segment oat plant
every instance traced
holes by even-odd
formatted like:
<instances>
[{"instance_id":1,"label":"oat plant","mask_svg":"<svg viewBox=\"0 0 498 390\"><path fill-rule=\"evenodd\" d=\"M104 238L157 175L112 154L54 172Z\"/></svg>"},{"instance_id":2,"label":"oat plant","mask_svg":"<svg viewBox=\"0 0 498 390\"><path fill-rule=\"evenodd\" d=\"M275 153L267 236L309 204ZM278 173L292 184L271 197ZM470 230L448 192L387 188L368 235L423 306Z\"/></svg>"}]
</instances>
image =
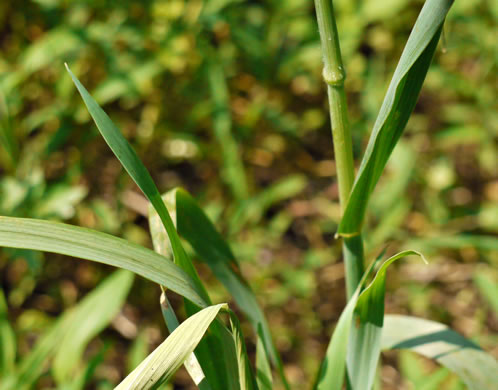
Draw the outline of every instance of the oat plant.
<instances>
[{"instance_id":1,"label":"oat plant","mask_svg":"<svg viewBox=\"0 0 498 390\"><path fill-rule=\"evenodd\" d=\"M171 334L115 388L120 389L153 389L168 381L181 365L185 365L194 383L201 389L273 389L273 385L289 389L282 362L273 342L270 327L229 246L192 196L182 189L173 189L162 196L149 173L125 138L68 67L68 71L98 129L120 162L150 202L149 223L155 251L131 243L104 233L65 224L33 219L0 217L0 245L57 253L110 265L131 271L161 286L160 309ZM337 235L343 242L348 302L334 330L325 356L310 387L327 390L351 389L370 390L373 386L381 350L408 349L435 360L457 374L471 390L495 389L498 366L495 360L476 345L441 324L420 318L397 315L384 315L384 303L386 272L391 263L412 254L425 260L417 250L404 251L384 260L382 252L375 260L364 259L361 231L371 194L414 108L439 40L452 0L426 0L402 54L389 86L356 175L354 171L352 145L344 86L346 74L340 51L339 38L331 0L315 0L324 61L323 78L327 86L341 207L343 212ZM52 372L58 383L68 383L70 356L81 353L81 345L71 345L72 336L83 332L85 341L99 330L106 321L86 327L71 318L94 318L115 312L116 304L109 308L102 305L109 300L99 298L114 286L112 296L121 302L131 283L130 273L121 273L114 276L95 292L90 304L82 302L69 316L61 318L54 329L21 365L16 365L11 329L7 319L5 302L0 298L0 316L1 346L0 373L10 367L9 379L0 381L0 390L30 388L40 376L42 364L61 347L53 362ZM183 245L187 241L198 258L209 266L215 276L227 289L240 310L252 326L257 346L255 368L250 364L238 318L225 303L213 303ZM167 298L172 292L182 296L188 318L180 324ZM63 334L63 346L55 346L54 335Z\"/></svg>"}]
</instances>

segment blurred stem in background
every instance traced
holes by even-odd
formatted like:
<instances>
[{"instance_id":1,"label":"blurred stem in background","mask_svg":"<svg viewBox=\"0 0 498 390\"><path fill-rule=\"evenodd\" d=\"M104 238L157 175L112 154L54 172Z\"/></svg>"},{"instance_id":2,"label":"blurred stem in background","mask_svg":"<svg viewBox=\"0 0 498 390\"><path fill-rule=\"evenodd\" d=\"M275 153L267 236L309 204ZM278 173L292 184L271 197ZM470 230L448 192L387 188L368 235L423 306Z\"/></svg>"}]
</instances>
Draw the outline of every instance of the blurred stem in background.
<instances>
[{"instance_id":1,"label":"blurred stem in background","mask_svg":"<svg viewBox=\"0 0 498 390\"><path fill-rule=\"evenodd\" d=\"M11 172L14 171L17 164L18 151L18 147L17 143L10 121L8 108L6 99L4 94L0 90L0 145L5 151L4 158L0 158L0 162L4 168Z\"/></svg>"},{"instance_id":2,"label":"blurred stem in background","mask_svg":"<svg viewBox=\"0 0 498 390\"><path fill-rule=\"evenodd\" d=\"M344 89L346 74L343 66L339 41L332 0L315 0L315 5L320 35L324 64L323 77L327 85L332 132L341 209L344 210L354 181L354 170L351 135L348 118L346 95ZM352 296L363 274L363 245L361 235L344 239L343 248L346 279L346 287L348 299Z\"/></svg>"},{"instance_id":3,"label":"blurred stem in background","mask_svg":"<svg viewBox=\"0 0 498 390\"><path fill-rule=\"evenodd\" d=\"M222 176L224 181L230 188L237 202L248 198L248 189L246 177L240 153L239 147L232 133L232 122L229 103L229 95L224 72L219 59L211 58L208 69L209 85L214 106L213 119L214 132L222 152L223 166Z\"/></svg>"}]
</instances>

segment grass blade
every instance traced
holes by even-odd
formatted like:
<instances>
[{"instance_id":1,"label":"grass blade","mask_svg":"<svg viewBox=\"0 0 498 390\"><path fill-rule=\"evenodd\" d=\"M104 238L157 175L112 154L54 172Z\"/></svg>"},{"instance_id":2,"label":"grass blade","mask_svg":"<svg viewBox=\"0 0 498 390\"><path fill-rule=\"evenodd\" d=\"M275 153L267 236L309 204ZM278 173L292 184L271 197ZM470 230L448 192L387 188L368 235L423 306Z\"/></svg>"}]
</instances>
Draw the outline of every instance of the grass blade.
<instances>
[{"instance_id":1,"label":"grass blade","mask_svg":"<svg viewBox=\"0 0 498 390\"><path fill-rule=\"evenodd\" d=\"M380 315L383 316L384 304L383 300L385 285L385 274L388 267L395 261L406 256L419 253L412 251L404 251L386 260L377 272L375 277L369 286L360 294L366 280L371 273L375 265L379 262L382 257L384 252L373 262L366 271L359 285L347 304L341 315L331 338L325 357L322 364L315 388L319 390L341 390L344 382L344 372L346 365L346 359L350 360L351 352L354 353L358 350L357 346L350 343L354 338L351 331L355 310L358 309L361 321L362 317L367 320L374 318L378 320ZM356 380L365 381L366 379L354 378L355 374L361 377L366 376L368 377L367 383L371 386L375 372L376 361L380 352L380 348L378 348L377 358L375 356L375 365L372 373L368 372L361 372L359 375L355 367L348 364L348 379L353 389L358 390L369 389L372 387L357 387ZM374 302L375 308L365 307L366 303ZM382 297L382 313L381 313L378 300ZM367 363L366 368L371 367ZM355 355L354 358L361 358ZM371 347L370 344L365 347Z\"/></svg>"},{"instance_id":2,"label":"grass blade","mask_svg":"<svg viewBox=\"0 0 498 390\"><path fill-rule=\"evenodd\" d=\"M103 298L101 302L95 307L90 307L89 304L81 305L73 317L72 324L68 327L64 336L59 338L58 349L53 361L52 372L57 383L61 384L65 382L69 382L74 375L74 371L82 356L85 348L89 341L105 328L106 328L121 308L128 294L133 282L134 275L130 272L123 270L116 272L101 285L99 296Z\"/></svg>"},{"instance_id":3,"label":"grass blade","mask_svg":"<svg viewBox=\"0 0 498 390\"><path fill-rule=\"evenodd\" d=\"M217 304L219 305L210 306L193 315L186 320L155 350L133 371L115 388L118 390L123 390L127 389L142 390L157 388L157 386L171 378L176 371L185 361L194 350L211 323L216 317L220 310L229 308L226 304Z\"/></svg>"},{"instance_id":4,"label":"grass blade","mask_svg":"<svg viewBox=\"0 0 498 390\"><path fill-rule=\"evenodd\" d=\"M352 327L348 349L348 362L347 362L349 381L353 389L371 389L373 384L381 349L380 344L383 324L384 312L385 282L387 269L394 261L410 255L418 255L426 262L422 254L415 251L404 251L386 260L378 271L372 283L363 291L358 299L355 312L358 318L356 325Z\"/></svg>"},{"instance_id":5,"label":"grass blade","mask_svg":"<svg viewBox=\"0 0 498 390\"><path fill-rule=\"evenodd\" d=\"M324 390L341 390L344 382L344 373L346 366L346 361L348 346L349 335L352 324L354 312L361 290L365 280L371 273L374 267L378 262L383 254L381 254L369 267L364 274L363 278L359 285L349 300L340 317L333 333L320 369L320 371L313 389Z\"/></svg>"},{"instance_id":6,"label":"grass blade","mask_svg":"<svg viewBox=\"0 0 498 390\"><path fill-rule=\"evenodd\" d=\"M137 185L149 200L156 210L167 232L173 251L175 263L179 265L192 279L195 287L198 293L206 302L210 303L209 297L196 271L184 250L170 216L162 200L159 192L149 173L131 146L111 120L76 77L66 64L66 68L69 73L98 129L108 145Z\"/></svg>"},{"instance_id":7,"label":"grass blade","mask_svg":"<svg viewBox=\"0 0 498 390\"><path fill-rule=\"evenodd\" d=\"M473 275L473 280L477 287L480 293L485 299L493 311L498 315L498 286L495 280L485 271L478 271Z\"/></svg>"},{"instance_id":8,"label":"grass blade","mask_svg":"<svg viewBox=\"0 0 498 390\"><path fill-rule=\"evenodd\" d=\"M210 331L201 341L195 350L195 354L199 362L206 377L206 381L201 382L202 387L207 385L213 388L238 388L239 379L236 362L236 351L232 335L225 326L215 321L210 327ZM154 247L157 252L168 258L173 256L170 243L167 234L155 209L150 204L149 209L149 225ZM163 200L172 216L175 227L177 223L175 203L175 192L172 191L163 196ZM175 320L176 316L171 307L168 307L167 311L163 310L163 314L167 323L173 325ZM194 315L198 309L186 300L185 306L188 315ZM218 358L216 359L211 359L214 352Z\"/></svg>"},{"instance_id":9,"label":"grass blade","mask_svg":"<svg viewBox=\"0 0 498 390\"><path fill-rule=\"evenodd\" d=\"M401 135L414 108L437 45L445 18L454 0L428 0L423 7L408 40L392 79L377 118L345 211L338 229L338 235L345 237L359 235L364 218L369 197L382 173L389 157Z\"/></svg>"},{"instance_id":10,"label":"grass blade","mask_svg":"<svg viewBox=\"0 0 498 390\"><path fill-rule=\"evenodd\" d=\"M22 218L6 217L0 216L0 246L29 249L57 253L102 263L128 270L166 287L190 300L200 306L204 307L208 304L199 296L192 280L187 274L172 262L160 255L148 249L101 232L56 222Z\"/></svg>"},{"instance_id":11,"label":"grass blade","mask_svg":"<svg viewBox=\"0 0 498 390\"><path fill-rule=\"evenodd\" d=\"M279 354L274 345L269 327L263 312L260 307L254 294L242 276L237 262L230 248L192 196L183 189L175 189L162 196L164 201L170 213L174 216L179 234L189 242L201 260L208 265L216 277L227 289L233 297L238 306L249 320L255 332L261 327L262 339L269 358L278 370L283 383L288 389L288 384L283 372L283 368ZM149 218L154 244L168 248L164 230L158 229L159 223L157 214L150 212Z\"/></svg>"},{"instance_id":12,"label":"grass blade","mask_svg":"<svg viewBox=\"0 0 498 390\"><path fill-rule=\"evenodd\" d=\"M415 317L400 315L385 315L381 344L383 349L408 349L435 360L458 375L470 390L492 390L496 388L496 374L498 370L498 363L492 356L486 353L476 345L443 324Z\"/></svg>"},{"instance_id":13,"label":"grass blade","mask_svg":"<svg viewBox=\"0 0 498 390\"><path fill-rule=\"evenodd\" d=\"M265 348L263 340L264 335L261 327L259 325L257 335L256 358L256 379L259 390L272 390L273 386L272 374L270 364L268 358L268 354Z\"/></svg>"}]
</instances>

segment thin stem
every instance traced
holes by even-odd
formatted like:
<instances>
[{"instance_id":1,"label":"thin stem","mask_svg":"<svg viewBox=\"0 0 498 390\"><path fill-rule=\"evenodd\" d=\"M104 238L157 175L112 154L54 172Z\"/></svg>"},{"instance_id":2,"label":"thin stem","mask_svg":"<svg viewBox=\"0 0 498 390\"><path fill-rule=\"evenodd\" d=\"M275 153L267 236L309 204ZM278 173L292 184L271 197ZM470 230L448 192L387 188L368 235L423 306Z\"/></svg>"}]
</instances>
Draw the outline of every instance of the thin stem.
<instances>
[{"instance_id":1,"label":"thin stem","mask_svg":"<svg viewBox=\"0 0 498 390\"><path fill-rule=\"evenodd\" d=\"M323 74L324 81L327 85L333 141L341 209L345 209L354 180L354 169L352 149L352 143L347 111L347 104L344 83L346 76L342 60L336 23L334 13L332 0L315 0L315 4L320 34L324 65ZM348 300L353 293L360 280L363 273L363 245L361 237L345 238L343 247L346 277L346 285Z\"/></svg>"}]
</instances>

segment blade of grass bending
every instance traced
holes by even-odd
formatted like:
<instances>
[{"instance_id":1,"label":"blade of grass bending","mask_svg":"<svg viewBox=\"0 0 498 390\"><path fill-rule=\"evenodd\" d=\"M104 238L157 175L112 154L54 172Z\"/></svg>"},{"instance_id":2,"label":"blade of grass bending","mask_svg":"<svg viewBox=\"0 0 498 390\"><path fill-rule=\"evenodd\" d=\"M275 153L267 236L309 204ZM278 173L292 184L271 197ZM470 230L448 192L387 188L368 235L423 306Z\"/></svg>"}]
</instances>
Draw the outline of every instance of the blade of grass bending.
<instances>
[{"instance_id":1,"label":"blade of grass bending","mask_svg":"<svg viewBox=\"0 0 498 390\"><path fill-rule=\"evenodd\" d=\"M175 263L179 265L192 279L198 293L206 302L210 303L209 297L196 271L184 250L170 216L162 200L159 192L148 171L143 164L134 150L111 120L98 104L92 97L66 64L66 68L70 75L98 129L113 152L134 181L153 205L161 219L170 240L174 256Z\"/></svg>"},{"instance_id":2,"label":"blade of grass bending","mask_svg":"<svg viewBox=\"0 0 498 390\"><path fill-rule=\"evenodd\" d=\"M394 261L410 255L416 255L421 257L425 263L427 263L422 254L416 251L403 251L385 261L382 266L377 272L375 277L371 284L362 292L357 301L355 312L357 316L357 322L352 328L349 341L347 362L348 372L348 380L353 389L371 389L373 384L381 349L380 344L384 314L385 282L387 269Z\"/></svg>"},{"instance_id":3,"label":"blade of grass bending","mask_svg":"<svg viewBox=\"0 0 498 390\"><path fill-rule=\"evenodd\" d=\"M496 388L496 374L498 370L498 363L494 358L472 342L450 329L446 325L420 318L401 315L386 315L384 319L384 327L382 333L381 345L383 350L394 349L408 349L435 360L458 375L470 390L492 390Z\"/></svg>"},{"instance_id":4,"label":"blade of grass bending","mask_svg":"<svg viewBox=\"0 0 498 390\"><path fill-rule=\"evenodd\" d=\"M88 229L56 222L22 218L6 217L0 216L0 246L29 249L57 253L102 263L128 270L157 283L187 298L196 304L203 307L207 306L207 302L198 294L193 281L183 270L164 257L148 249L111 235Z\"/></svg>"},{"instance_id":5,"label":"blade of grass bending","mask_svg":"<svg viewBox=\"0 0 498 390\"><path fill-rule=\"evenodd\" d=\"M210 331L201 341L195 350L195 354L201 366L201 370L205 375L207 379L200 383L202 388L222 388L227 389L238 388L239 381L236 363L236 350L232 340L232 336L226 327L222 324L215 321L210 327ZM173 257L170 241L158 215L152 205L149 205L149 223L152 240L155 251L170 259ZM171 196L163 196L163 200L168 209L171 214L173 223L176 229L176 209L171 205L175 203ZM174 312L169 305L166 312L161 304L168 328L174 325L176 317ZM185 304L186 311L188 316L195 314L199 310L186 299ZM216 354L217 359L211 359L212 354ZM197 380L193 376L194 382Z\"/></svg>"},{"instance_id":6,"label":"blade of grass bending","mask_svg":"<svg viewBox=\"0 0 498 390\"><path fill-rule=\"evenodd\" d=\"M274 345L268 324L254 294L242 276L237 262L230 248L192 196L183 189L177 188L163 195L163 199L169 211L174 217L179 234L189 242L201 260L208 265L216 277L227 289L233 297L238 306L247 317L256 333L261 325L264 345L270 359L278 370L285 387L289 388L283 369L280 357ZM154 239L164 246L168 244L164 239L165 231L156 229L154 234L159 235ZM152 213L149 217L150 226L159 226L157 214Z\"/></svg>"},{"instance_id":7,"label":"blade of grass bending","mask_svg":"<svg viewBox=\"0 0 498 390\"><path fill-rule=\"evenodd\" d=\"M369 297L374 293L376 297L384 290L385 272L388 266L393 262L405 256L418 253L411 251L402 252L386 260L377 273L374 279L367 289L361 294L361 290L376 264L380 261L384 253L384 250L371 264L364 274L356 290L348 302L340 317L335 329L333 333L314 388L320 390L341 390L344 382L344 373L349 352L351 348L349 344L351 339L351 331L355 310L362 296ZM363 304L371 299L369 298L362 298ZM351 387L356 390L363 390L369 388L357 388ZM360 307L360 312L367 309ZM347 379L352 379L349 375Z\"/></svg>"},{"instance_id":8,"label":"blade of grass bending","mask_svg":"<svg viewBox=\"0 0 498 390\"><path fill-rule=\"evenodd\" d=\"M185 320L173 333L117 386L115 390L143 390L156 388L162 383L170 379L176 371L185 361L194 350L211 323L222 309L228 309L227 304L218 304L204 309Z\"/></svg>"},{"instance_id":9,"label":"blade of grass bending","mask_svg":"<svg viewBox=\"0 0 498 390\"><path fill-rule=\"evenodd\" d=\"M408 40L392 79L374 126L368 145L350 195L348 203L338 229L338 235L345 237L358 235L361 229L369 197L377 182L395 145L399 139L414 108L435 51L446 15L454 0L427 0L422 9Z\"/></svg>"},{"instance_id":10,"label":"blade of grass bending","mask_svg":"<svg viewBox=\"0 0 498 390\"><path fill-rule=\"evenodd\" d=\"M23 358L18 367L15 380L10 386L2 387L2 390L18 390L31 389L34 384L42 374L46 366L45 362L59 350L61 340L69 340L72 334L82 332L88 334L94 334L94 332L82 328L89 324L86 322L82 322L81 319L86 317L91 318L102 316L105 310L115 311L113 307L115 304L108 296L114 296L115 291L119 295L125 295L129 290L131 283L131 278L129 273L125 271L117 271L105 280L96 288L81 300L77 305L60 316L53 326L41 336L29 354ZM80 344L79 351L85 346ZM73 362L75 358L69 357ZM107 318L107 323L112 319ZM122 302L117 302L120 306Z\"/></svg>"},{"instance_id":11,"label":"blade of grass bending","mask_svg":"<svg viewBox=\"0 0 498 390\"><path fill-rule=\"evenodd\" d=\"M132 285L134 277L133 273L125 270L121 270L115 272L101 287L100 292L100 296L104 298L95 308L90 307L89 304L80 306L79 310L74 316L71 326L69 326L65 335L60 337L57 350L52 366L52 373L57 383L61 384L68 381L74 377L74 371L81 359L85 348L89 341L105 328L106 328L122 307ZM108 298L112 295L112 299Z\"/></svg>"}]
</instances>

